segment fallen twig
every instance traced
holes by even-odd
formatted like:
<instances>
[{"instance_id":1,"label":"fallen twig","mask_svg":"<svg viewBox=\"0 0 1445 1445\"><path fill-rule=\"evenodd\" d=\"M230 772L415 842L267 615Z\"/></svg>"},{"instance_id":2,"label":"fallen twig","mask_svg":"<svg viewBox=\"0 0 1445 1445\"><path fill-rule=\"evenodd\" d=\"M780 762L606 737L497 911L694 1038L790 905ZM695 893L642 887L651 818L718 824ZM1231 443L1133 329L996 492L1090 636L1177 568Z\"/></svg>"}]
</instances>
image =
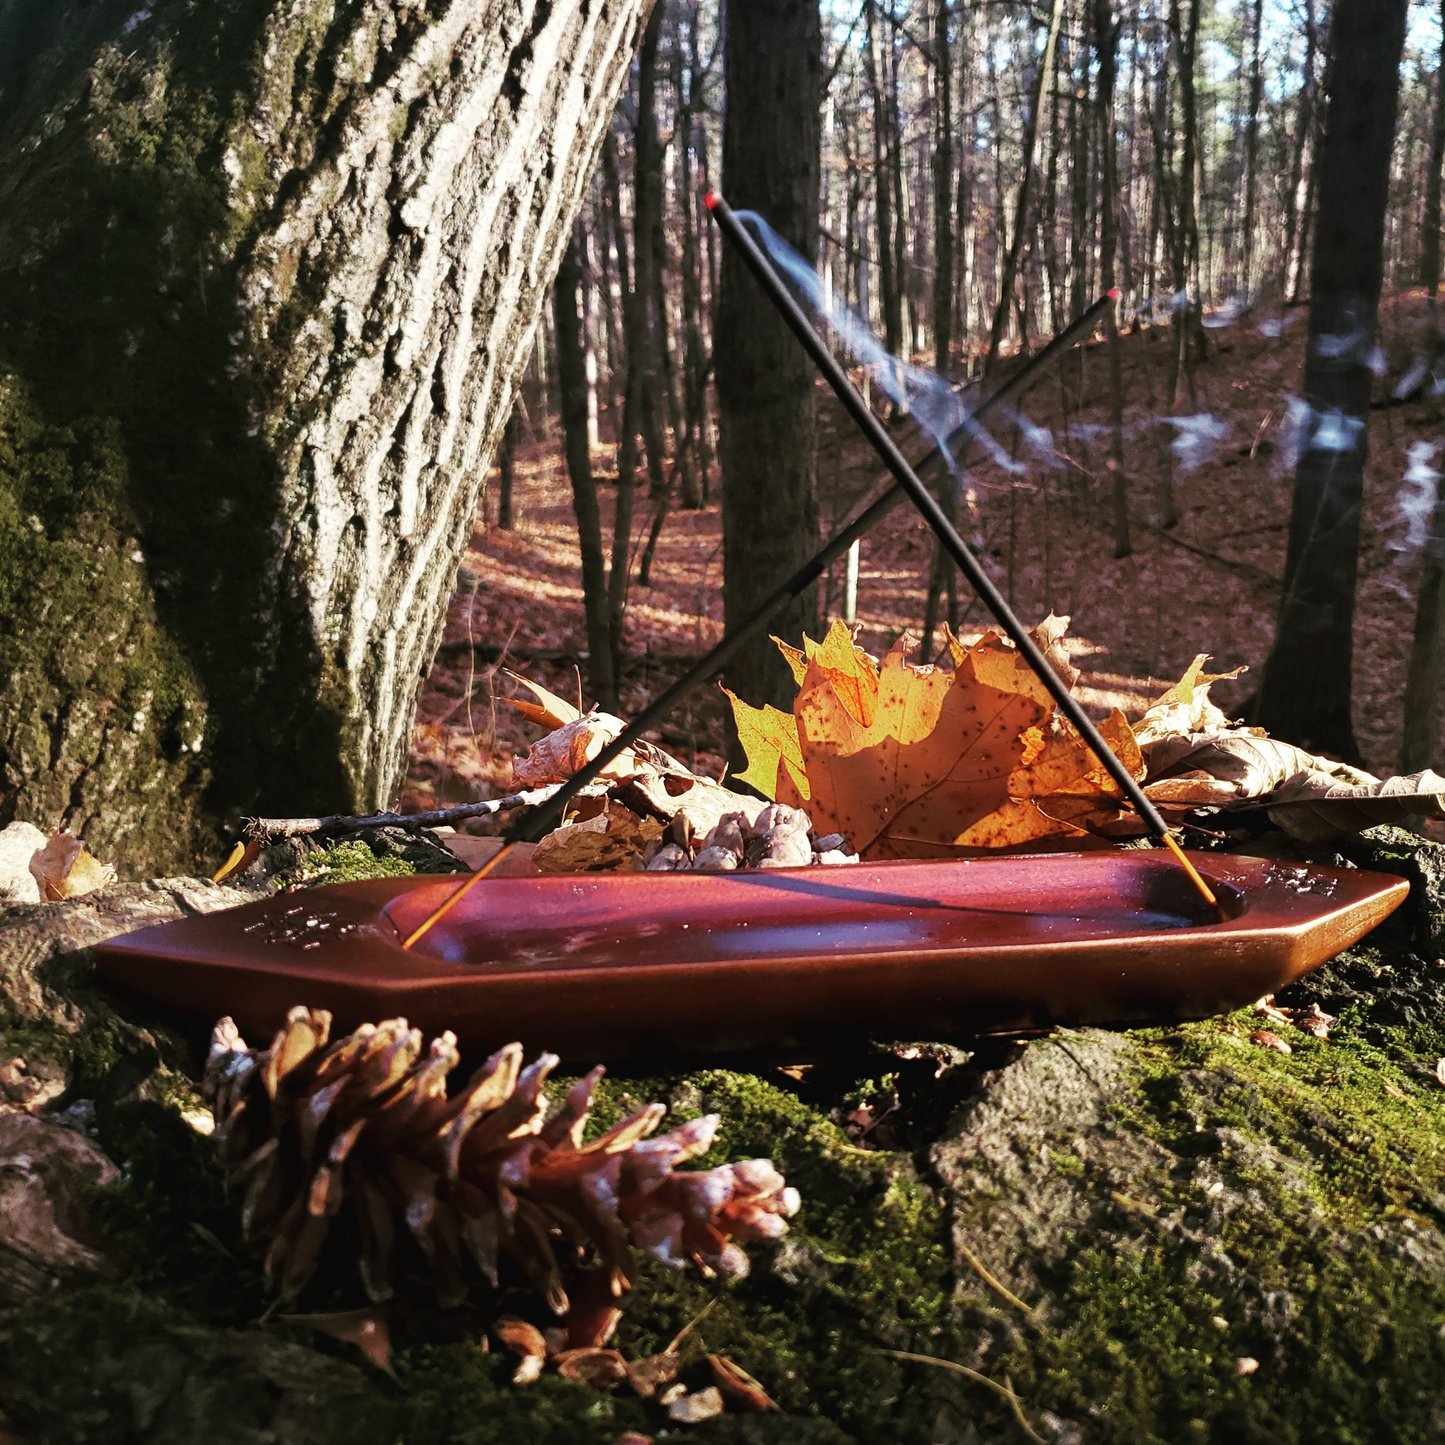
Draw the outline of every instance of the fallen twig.
<instances>
[{"instance_id":1,"label":"fallen twig","mask_svg":"<svg viewBox=\"0 0 1445 1445\"><path fill-rule=\"evenodd\" d=\"M1031 1320L1035 1319L1035 1310L1009 1290L996 1276L992 1274L966 1246L959 1244L958 1249L962 1256L986 1284L1007 1301L1023 1312Z\"/></svg>"},{"instance_id":2,"label":"fallen twig","mask_svg":"<svg viewBox=\"0 0 1445 1445\"><path fill-rule=\"evenodd\" d=\"M1017 1396L1008 1379L1002 1384L962 1364L942 1358L888 1349L877 1349L876 1352L894 1358L933 1366L960 1374L990 1389L1007 1401L1016 1420L1029 1439L1040 1445L1048 1445L1028 1422Z\"/></svg>"},{"instance_id":3,"label":"fallen twig","mask_svg":"<svg viewBox=\"0 0 1445 1445\"><path fill-rule=\"evenodd\" d=\"M267 843L303 835L326 835L353 832L379 827L398 827L413 831L428 828L453 825L476 817L488 816L507 808L538 805L550 798L560 785L552 784L537 789L516 793L500 798L411 814L383 813L366 816L338 815L292 819L258 818L246 819L243 835L250 840Z\"/></svg>"}]
</instances>

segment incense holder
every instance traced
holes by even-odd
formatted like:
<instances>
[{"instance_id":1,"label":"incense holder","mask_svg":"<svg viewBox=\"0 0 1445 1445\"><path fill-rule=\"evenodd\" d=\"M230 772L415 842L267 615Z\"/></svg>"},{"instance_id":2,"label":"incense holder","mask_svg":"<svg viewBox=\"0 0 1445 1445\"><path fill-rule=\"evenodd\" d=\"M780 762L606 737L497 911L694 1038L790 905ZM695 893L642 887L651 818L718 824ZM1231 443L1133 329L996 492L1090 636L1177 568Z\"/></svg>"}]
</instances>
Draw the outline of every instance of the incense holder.
<instances>
[{"instance_id":1,"label":"incense holder","mask_svg":"<svg viewBox=\"0 0 1445 1445\"><path fill-rule=\"evenodd\" d=\"M373 880L317 888L118 937L95 948L100 980L172 1013L204 1022L229 1013L247 1034L273 1031L296 1003L329 1009L339 1030L401 1014L428 1032L451 1028L467 1052L490 1050L512 1040L586 1060L634 1054L828 1047L863 1038L917 1038L1196 1018L1232 1009L1282 987L1356 941L1402 903L1409 885L1397 877L1215 854L1190 855L1221 901L1216 913L1166 854L1140 850L712 874L587 874L485 878L409 952L399 943L459 885L456 876Z\"/></svg>"}]
</instances>

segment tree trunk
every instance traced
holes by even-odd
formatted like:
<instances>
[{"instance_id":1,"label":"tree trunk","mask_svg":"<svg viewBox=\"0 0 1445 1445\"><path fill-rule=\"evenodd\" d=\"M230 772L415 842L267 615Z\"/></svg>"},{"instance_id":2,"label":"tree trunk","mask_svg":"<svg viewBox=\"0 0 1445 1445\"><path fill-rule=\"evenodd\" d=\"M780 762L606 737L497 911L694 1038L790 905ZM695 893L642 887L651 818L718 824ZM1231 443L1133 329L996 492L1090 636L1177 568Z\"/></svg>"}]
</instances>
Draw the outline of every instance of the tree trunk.
<instances>
[{"instance_id":1,"label":"tree trunk","mask_svg":"<svg viewBox=\"0 0 1445 1445\"><path fill-rule=\"evenodd\" d=\"M950 369L954 283L953 210L953 152L952 65L949 40L949 8L947 0L937 0L935 12L934 47L936 106L934 165L935 210L933 312L935 367L945 377Z\"/></svg>"},{"instance_id":2,"label":"tree trunk","mask_svg":"<svg viewBox=\"0 0 1445 1445\"><path fill-rule=\"evenodd\" d=\"M641 384L638 293L631 281L627 232L622 219L620 179L614 138L609 135L602 151L603 184L618 264L619 285L623 315L624 363L623 397L617 449L617 481L614 527L608 579L609 633L612 645L614 678L620 678L624 638L624 616L631 566L631 531L636 485L638 415Z\"/></svg>"},{"instance_id":3,"label":"tree trunk","mask_svg":"<svg viewBox=\"0 0 1445 1445\"><path fill-rule=\"evenodd\" d=\"M560 405L564 444L578 530L588 650L588 680L594 700L605 710L616 713L617 699L613 673L600 512L590 457L587 377L579 296L583 281L583 240L576 232L571 246L564 253L554 288L553 306Z\"/></svg>"},{"instance_id":4,"label":"tree trunk","mask_svg":"<svg viewBox=\"0 0 1445 1445\"><path fill-rule=\"evenodd\" d=\"M1353 622L1363 479L1378 300L1382 282L1384 222L1407 5L1404 0L1338 0L1333 19L1334 62L1327 123L1319 160L1319 202L1311 281L1310 322L1303 390L1313 412L1297 469L1279 624L1261 684L1256 720L1277 737L1354 762L1360 760L1350 717ZM1320 338L1338 338L1322 348Z\"/></svg>"},{"instance_id":5,"label":"tree trunk","mask_svg":"<svg viewBox=\"0 0 1445 1445\"><path fill-rule=\"evenodd\" d=\"M1258 160L1259 116L1263 91L1263 75L1261 63L1263 0L1255 0L1252 16L1252 47L1249 78L1249 95L1245 139L1245 195L1242 242L1242 273L1239 286L1244 294L1252 297L1254 285L1254 240Z\"/></svg>"},{"instance_id":6,"label":"tree trunk","mask_svg":"<svg viewBox=\"0 0 1445 1445\"><path fill-rule=\"evenodd\" d=\"M510 410L497 451L499 475L497 526L502 530L512 530L514 526L515 451L520 427L521 401L518 396Z\"/></svg>"},{"instance_id":7,"label":"tree trunk","mask_svg":"<svg viewBox=\"0 0 1445 1445\"><path fill-rule=\"evenodd\" d=\"M1028 211L1035 167L1040 114L1046 85L1053 71L1054 54L1062 18L1063 0L1053 0L1048 27L1046 42L1033 89L1023 145L1023 169L1017 197L1013 232L1005 258L984 368L987 377L996 361L1005 331L1009 307L1015 303L1014 288L1019 261L1028 232ZM1020 320L1022 344L1027 345L1026 328Z\"/></svg>"},{"instance_id":8,"label":"tree trunk","mask_svg":"<svg viewBox=\"0 0 1445 1445\"><path fill-rule=\"evenodd\" d=\"M474 526L480 490L648 3L521 0L506 7L465 0L429 9L370 0L202 5L156 0L117 29L114 7L57 0L0 6L0 55L8 73L0 97L0 300L8 413L71 434L80 496L35 466L0 485L20 491L31 567L3 592L0 742L4 814L72 828L131 873L194 864L241 813L368 811L391 802L403 777L415 698L440 636L458 561ZM70 608L63 578L100 549L115 565Z\"/></svg>"},{"instance_id":9,"label":"tree trunk","mask_svg":"<svg viewBox=\"0 0 1445 1445\"><path fill-rule=\"evenodd\" d=\"M1403 723L1400 772L1412 773L1434 765L1439 741L1439 707L1442 677L1442 624L1445 620L1445 494L1437 478L1436 498L1424 556L1403 705Z\"/></svg>"},{"instance_id":10,"label":"tree trunk","mask_svg":"<svg viewBox=\"0 0 1445 1445\"><path fill-rule=\"evenodd\" d=\"M819 520L814 487L814 373L810 361L732 248L723 250L714 344L723 494L725 626L731 630L817 548ZM723 192L735 207L759 210L782 236L810 259L815 256L820 175L821 35L819 0L730 0L724 62L727 101L724 125ZM794 689L791 670L771 642L762 639L729 668L728 686L751 703L789 706ZM792 641L816 621L816 591L812 588L776 619L774 630Z\"/></svg>"},{"instance_id":11,"label":"tree trunk","mask_svg":"<svg viewBox=\"0 0 1445 1445\"><path fill-rule=\"evenodd\" d=\"M1438 320L1433 313L1441 277L1441 214L1442 168L1445 164L1445 0L1441 1L1442 34L1437 73L1435 78L1431 141L1427 174L1425 178L1425 197L1423 221L1421 279L1431 297L1432 319L1438 328Z\"/></svg>"},{"instance_id":12,"label":"tree trunk","mask_svg":"<svg viewBox=\"0 0 1445 1445\"><path fill-rule=\"evenodd\" d=\"M1117 149L1115 119L1115 99L1119 26L1112 0L1094 0L1093 27L1098 69L1099 114L1101 135L1100 281L1106 291L1116 286L1117 213ZM1121 347L1115 306L1106 312L1110 386L1110 456L1112 525L1115 557L1121 559L1132 555L1132 544L1128 505L1129 491L1123 444L1123 393Z\"/></svg>"},{"instance_id":13,"label":"tree trunk","mask_svg":"<svg viewBox=\"0 0 1445 1445\"><path fill-rule=\"evenodd\" d=\"M865 68L872 101L872 135L876 222L879 263L880 304L887 350L897 356L902 348L902 314L901 291L895 265L892 190L888 145L891 127L885 90L886 64L879 35L881 24L874 0L866 0L865 9L867 28L865 47Z\"/></svg>"}]
</instances>

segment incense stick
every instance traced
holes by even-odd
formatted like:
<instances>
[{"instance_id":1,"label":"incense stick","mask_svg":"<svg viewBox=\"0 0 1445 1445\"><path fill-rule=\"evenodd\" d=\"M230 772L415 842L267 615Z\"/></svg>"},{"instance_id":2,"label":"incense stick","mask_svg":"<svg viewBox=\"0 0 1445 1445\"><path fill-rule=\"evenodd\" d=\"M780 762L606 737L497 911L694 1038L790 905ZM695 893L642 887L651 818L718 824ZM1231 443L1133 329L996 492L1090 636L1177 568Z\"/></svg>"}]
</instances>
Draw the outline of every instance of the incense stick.
<instances>
[{"instance_id":1,"label":"incense stick","mask_svg":"<svg viewBox=\"0 0 1445 1445\"><path fill-rule=\"evenodd\" d=\"M573 797L696 687L723 669L739 651L763 632L771 620L904 498L907 489L895 479L885 491L828 539L815 555L778 587L744 621L646 707L613 741L570 779L508 830L512 842L535 842L553 827ZM1013 393L1089 330L1118 294L1115 288L1092 304L974 409L971 420L977 421ZM474 875L401 945L408 949L463 897L481 875ZM935 444L919 461L918 468L927 469L972 432L966 424L948 435L944 445ZM486 872L501 858L500 852L487 866Z\"/></svg>"},{"instance_id":2,"label":"incense stick","mask_svg":"<svg viewBox=\"0 0 1445 1445\"><path fill-rule=\"evenodd\" d=\"M1103 740L1096 727L1036 643L860 394L751 234L717 192L709 191L703 200L725 236L732 243L841 402L1000 626L1024 657L1061 712L1068 719L1146 825L1148 831L1171 848L1205 898L1217 907L1215 896L1172 839L1167 824L1128 769Z\"/></svg>"},{"instance_id":3,"label":"incense stick","mask_svg":"<svg viewBox=\"0 0 1445 1445\"><path fill-rule=\"evenodd\" d=\"M519 840L514 838L503 843L502 847L476 871L472 874L408 935L401 945L403 950L408 950L459 904L474 886L493 871L518 845Z\"/></svg>"}]
</instances>

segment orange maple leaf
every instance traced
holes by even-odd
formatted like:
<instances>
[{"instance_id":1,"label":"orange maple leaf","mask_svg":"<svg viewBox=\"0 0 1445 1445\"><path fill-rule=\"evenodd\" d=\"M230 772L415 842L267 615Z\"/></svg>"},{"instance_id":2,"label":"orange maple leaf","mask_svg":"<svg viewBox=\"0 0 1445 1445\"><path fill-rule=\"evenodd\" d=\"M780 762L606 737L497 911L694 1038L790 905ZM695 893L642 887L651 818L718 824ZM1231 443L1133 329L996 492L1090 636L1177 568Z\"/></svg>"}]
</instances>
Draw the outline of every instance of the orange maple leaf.
<instances>
[{"instance_id":1,"label":"orange maple leaf","mask_svg":"<svg viewBox=\"0 0 1445 1445\"><path fill-rule=\"evenodd\" d=\"M912 639L900 639L884 660L867 724L853 712L858 696L849 683L841 693L816 657L811 658L794 707L802 756L811 793L810 810L816 831L843 831L862 855L876 858L925 855L952 844L960 834L1008 802L1008 781L1026 756L1025 732L1050 714L1050 697L1019 656L988 633L951 672L933 667L915 667L906 662Z\"/></svg>"}]
</instances>

